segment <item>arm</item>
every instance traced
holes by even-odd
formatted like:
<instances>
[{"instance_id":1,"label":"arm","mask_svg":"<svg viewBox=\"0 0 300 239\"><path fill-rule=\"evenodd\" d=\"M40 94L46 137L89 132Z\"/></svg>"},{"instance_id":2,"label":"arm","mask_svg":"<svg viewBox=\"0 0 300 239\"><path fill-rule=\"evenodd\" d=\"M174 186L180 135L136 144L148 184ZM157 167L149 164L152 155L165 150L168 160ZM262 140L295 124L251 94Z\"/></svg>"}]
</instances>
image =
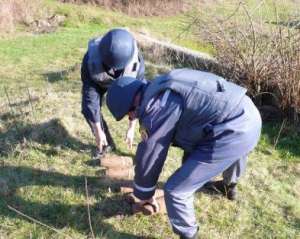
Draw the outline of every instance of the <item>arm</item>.
<instances>
[{"instance_id":1,"label":"arm","mask_svg":"<svg viewBox=\"0 0 300 239\"><path fill-rule=\"evenodd\" d=\"M178 121L182 111L182 98L176 94L171 92L165 105L162 107L162 101L163 95L162 95L152 103L146 116L141 119L141 123L143 140L138 146L137 152L135 158L136 165L135 169L134 186L134 195L138 198L142 200L150 199L154 194L157 182L166 158L168 150L173 138L176 128L176 124Z\"/></svg>"},{"instance_id":2,"label":"arm","mask_svg":"<svg viewBox=\"0 0 300 239\"><path fill-rule=\"evenodd\" d=\"M89 124L95 137L97 146L99 151L102 152L102 148L107 144L106 136L104 132L101 124L100 103L101 97L100 93L97 89L98 86L90 79L89 73L87 67L87 63L88 55L86 54L83 59L81 71L81 77L83 85L82 88L82 112L84 116Z\"/></svg>"},{"instance_id":3,"label":"arm","mask_svg":"<svg viewBox=\"0 0 300 239\"><path fill-rule=\"evenodd\" d=\"M126 138L125 140L128 145L129 149L132 149L134 138L135 127L137 122L137 120L132 120L134 121L129 120L129 124L128 129L126 134ZM135 69L136 73L136 75L135 77L140 80L145 81L144 77L145 67L143 58L141 53L139 52L138 52L136 57L138 58L134 60L134 62L138 61L138 69ZM131 72L133 67L131 64L129 67L129 71ZM126 71L124 73L126 76Z\"/></svg>"},{"instance_id":4,"label":"arm","mask_svg":"<svg viewBox=\"0 0 300 239\"><path fill-rule=\"evenodd\" d=\"M99 122L94 123L90 122L91 126L93 130L93 133L95 137L96 143L96 145L100 153L103 151L103 147L108 145L107 141L106 136Z\"/></svg>"}]
</instances>

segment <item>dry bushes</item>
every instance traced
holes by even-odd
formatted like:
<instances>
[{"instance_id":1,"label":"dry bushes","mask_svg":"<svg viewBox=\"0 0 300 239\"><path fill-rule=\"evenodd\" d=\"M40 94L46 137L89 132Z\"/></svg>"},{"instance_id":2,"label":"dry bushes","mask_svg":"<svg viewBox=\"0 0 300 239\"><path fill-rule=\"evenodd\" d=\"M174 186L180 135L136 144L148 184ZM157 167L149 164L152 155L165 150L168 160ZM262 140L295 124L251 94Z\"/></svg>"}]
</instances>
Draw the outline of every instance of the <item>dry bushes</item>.
<instances>
[{"instance_id":1,"label":"dry bushes","mask_svg":"<svg viewBox=\"0 0 300 239\"><path fill-rule=\"evenodd\" d=\"M17 24L23 24L28 25L35 20L42 16L48 14L45 10L42 5L42 0L1 0L0 5L0 32L10 32L15 30Z\"/></svg>"},{"instance_id":2,"label":"dry bushes","mask_svg":"<svg viewBox=\"0 0 300 239\"><path fill-rule=\"evenodd\" d=\"M93 4L105 7L106 8L121 11L129 15L136 16L153 16L170 15L174 15L185 11L189 8L187 1L177 0L163 0L165 1L157 0L113 0L115 1L107 0L59 0L62 2L74 3L85 4Z\"/></svg>"},{"instance_id":3,"label":"dry bushes","mask_svg":"<svg viewBox=\"0 0 300 239\"><path fill-rule=\"evenodd\" d=\"M260 106L270 105L279 109L297 123L300 111L300 30L282 22L277 15L276 19L272 22L266 21L263 17L255 19L245 6L241 4L236 10L237 11L226 19L221 19L215 16L205 20L200 20L194 16L192 21L197 28L199 36L214 47L216 54L216 59L220 63L222 71L220 73L230 79L248 88L249 94L255 99L256 103Z\"/></svg>"}]
</instances>

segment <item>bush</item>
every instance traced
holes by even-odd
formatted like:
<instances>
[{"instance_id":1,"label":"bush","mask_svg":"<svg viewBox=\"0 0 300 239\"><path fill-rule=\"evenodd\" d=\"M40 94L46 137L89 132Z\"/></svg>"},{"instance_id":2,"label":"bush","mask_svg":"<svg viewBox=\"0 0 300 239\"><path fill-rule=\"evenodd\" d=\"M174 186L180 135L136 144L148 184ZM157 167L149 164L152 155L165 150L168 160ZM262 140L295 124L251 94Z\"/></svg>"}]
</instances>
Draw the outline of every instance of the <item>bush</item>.
<instances>
[{"instance_id":1,"label":"bush","mask_svg":"<svg viewBox=\"0 0 300 239\"><path fill-rule=\"evenodd\" d=\"M254 99L259 106L270 105L277 107L287 116L297 122L300 110L300 21L297 22L292 16L286 17L283 21L277 12L276 6L274 5L275 20L268 20L263 16L255 17L244 4L240 4L232 15L226 18L221 19L215 15L205 20L199 20L196 15L193 15L192 22L197 29L198 36L206 42L213 45L215 52L215 56L221 67L220 74L246 87L249 93Z\"/></svg>"}]
</instances>

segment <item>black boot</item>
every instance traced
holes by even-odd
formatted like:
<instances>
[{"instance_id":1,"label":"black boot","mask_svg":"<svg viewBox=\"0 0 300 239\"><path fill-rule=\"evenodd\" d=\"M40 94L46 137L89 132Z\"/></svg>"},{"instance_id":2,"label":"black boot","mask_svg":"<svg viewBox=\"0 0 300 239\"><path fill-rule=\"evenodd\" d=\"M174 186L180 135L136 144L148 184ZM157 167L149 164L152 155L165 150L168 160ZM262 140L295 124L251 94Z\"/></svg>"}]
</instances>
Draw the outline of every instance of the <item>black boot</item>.
<instances>
[{"instance_id":1,"label":"black boot","mask_svg":"<svg viewBox=\"0 0 300 239\"><path fill-rule=\"evenodd\" d=\"M198 239L198 237L199 227L198 227L196 232L192 237L188 237L181 235L180 234L180 239Z\"/></svg>"},{"instance_id":2,"label":"black boot","mask_svg":"<svg viewBox=\"0 0 300 239\"><path fill-rule=\"evenodd\" d=\"M100 160L103 156L104 155L103 152L101 152L97 147L92 153L92 160L96 160L94 161L100 162ZM98 163L96 164L99 165Z\"/></svg>"},{"instance_id":3,"label":"black boot","mask_svg":"<svg viewBox=\"0 0 300 239\"><path fill-rule=\"evenodd\" d=\"M198 239L198 231L194 236L190 237L182 236L180 236L180 239Z\"/></svg>"},{"instance_id":4,"label":"black boot","mask_svg":"<svg viewBox=\"0 0 300 239\"><path fill-rule=\"evenodd\" d=\"M230 200L236 200L237 198L237 185L236 183L232 183L228 185L227 188L227 198Z\"/></svg>"},{"instance_id":5,"label":"black boot","mask_svg":"<svg viewBox=\"0 0 300 239\"><path fill-rule=\"evenodd\" d=\"M105 154L112 153L115 149L115 147L111 145L106 145L108 146L104 146L102 150L102 152L97 148L92 154L92 159L95 160L100 160L101 162L101 158L105 156Z\"/></svg>"},{"instance_id":6,"label":"black boot","mask_svg":"<svg viewBox=\"0 0 300 239\"><path fill-rule=\"evenodd\" d=\"M206 190L208 190L215 193L219 193L224 195L225 196L230 200L236 200L237 198L237 185L236 183L232 183L228 185L223 182L223 180L218 180L220 181L211 181L205 184L203 187Z\"/></svg>"}]
</instances>

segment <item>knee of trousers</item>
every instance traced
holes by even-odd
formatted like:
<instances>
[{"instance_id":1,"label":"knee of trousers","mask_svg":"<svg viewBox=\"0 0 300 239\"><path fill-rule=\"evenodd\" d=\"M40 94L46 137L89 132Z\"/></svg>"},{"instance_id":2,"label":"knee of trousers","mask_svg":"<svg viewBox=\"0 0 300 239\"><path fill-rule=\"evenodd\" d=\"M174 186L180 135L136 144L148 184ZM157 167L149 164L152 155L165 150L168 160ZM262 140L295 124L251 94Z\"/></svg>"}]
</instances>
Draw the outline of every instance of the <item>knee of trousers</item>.
<instances>
[{"instance_id":1,"label":"knee of trousers","mask_svg":"<svg viewBox=\"0 0 300 239\"><path fill-rule=\"evenodd\" d=\"M164 187L164 193L165 197L170 198L175 197L177 193L176 192L176 188L175 190L173 185L172 187L172 181L171 183L169 179L165 184Z\"/></svg>"},{"instance_id":2,"label":"knee of trousers","mask_svg":"<svg viewBox=\"0 0 300 239\"><path fill-rule=\"evenodd\" d=\"M164 186L164 190L165 198L169 200L182 200L188 197L192 194L192 192L190 193L186 191L186 189L179 187L174 185L174 181L173 183L172 180L168 180L165 184Z\"/></svg>"}]
</instances>

